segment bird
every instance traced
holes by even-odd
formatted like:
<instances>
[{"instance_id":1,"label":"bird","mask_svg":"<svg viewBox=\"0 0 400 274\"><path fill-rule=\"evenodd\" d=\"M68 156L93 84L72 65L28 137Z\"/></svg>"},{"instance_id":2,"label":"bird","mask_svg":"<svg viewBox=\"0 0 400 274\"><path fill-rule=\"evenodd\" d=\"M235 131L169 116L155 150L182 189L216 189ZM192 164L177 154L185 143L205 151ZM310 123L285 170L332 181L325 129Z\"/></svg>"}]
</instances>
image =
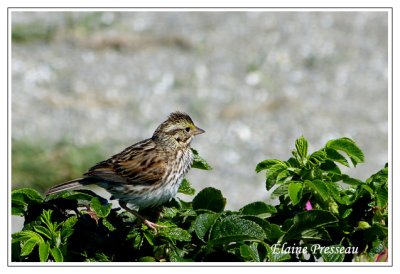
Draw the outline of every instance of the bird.
<instances>
[{"instance_id":1,"label":"bird","mask_svg":"<svg viewBox=\"0 0 400 274\"><path fill-rule=\"evenodd\" d=\"M191 143L194 137L206 131L196 126L191 118L187 113L177 111L170 114L167 119L158 126L151 137L130 146L109 158L94 165L82 177L53 186L46 192L45 196L88 185L97 185L107 190L111 195L111 200L117 199L121 208L133 214L146 225L155 231L162 226L154 223L139 214L139 210L160 206L174 198L183 179L191 167L194 157L191 147Z\"/></svg>"}]
</instances>

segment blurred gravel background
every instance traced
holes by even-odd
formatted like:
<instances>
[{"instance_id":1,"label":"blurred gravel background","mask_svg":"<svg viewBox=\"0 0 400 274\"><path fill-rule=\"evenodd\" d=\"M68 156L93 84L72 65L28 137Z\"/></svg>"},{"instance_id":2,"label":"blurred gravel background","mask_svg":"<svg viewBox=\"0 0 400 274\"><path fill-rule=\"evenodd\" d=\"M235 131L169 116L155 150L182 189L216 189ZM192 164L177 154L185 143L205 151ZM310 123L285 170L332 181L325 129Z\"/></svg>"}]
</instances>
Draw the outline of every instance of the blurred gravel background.
<instances>
[{"instance_id":1,"label":"blurred gravel background","mask_svg":"<svg viewBox=\"0 0 400 274\"><path fill-rule=\"evenodd\" d=\"M228 200L228 208L237 209L248 202L267 199L263 175L253 172L257 163L266 158L288 159L296 138L303 134L309 140L311 149L318 149L330 139L345 136L353 138L365 153L366 162L349 173L363 180L382 167L388 160L388 18L385 12L342 12L31 12L12 12L12 141L38 143L51 149L54 144L65 142L65 151L75 146L97 145L101 160L140 140L150 137L155 129L173 110L187 111L199 127L207 132L194 140L193 145L214 168L211 172L192 170L188 176L197 191L209 185L221 189ZM79 176L96 161L83 164L85 168L70 177ZM13 181L13 187L21 186L22 182ZM46 187L60 182L45 182ZM30 155L28 161L35 161L35 155Z\"/></svg>"}]
</instances>

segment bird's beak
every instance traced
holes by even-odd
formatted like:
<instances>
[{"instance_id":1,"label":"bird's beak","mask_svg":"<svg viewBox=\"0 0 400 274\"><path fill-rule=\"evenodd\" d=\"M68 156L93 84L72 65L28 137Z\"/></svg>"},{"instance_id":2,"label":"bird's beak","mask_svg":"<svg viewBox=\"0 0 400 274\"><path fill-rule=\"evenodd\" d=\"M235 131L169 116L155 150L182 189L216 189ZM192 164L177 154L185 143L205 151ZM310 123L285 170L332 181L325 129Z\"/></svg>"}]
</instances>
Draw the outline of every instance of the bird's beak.
<instances>
[{"instance_id":1,"label":"bird's beak","mask_svg":"<svg viewBox=\"0 0 400 274\"><path fill-rule=\"evenodd\" d=\"M194 134L194 135L198 135L203 133L206 132L202 129L198 127L195 127L194 132L193 130Z\"/></svg>"}]
</instances>

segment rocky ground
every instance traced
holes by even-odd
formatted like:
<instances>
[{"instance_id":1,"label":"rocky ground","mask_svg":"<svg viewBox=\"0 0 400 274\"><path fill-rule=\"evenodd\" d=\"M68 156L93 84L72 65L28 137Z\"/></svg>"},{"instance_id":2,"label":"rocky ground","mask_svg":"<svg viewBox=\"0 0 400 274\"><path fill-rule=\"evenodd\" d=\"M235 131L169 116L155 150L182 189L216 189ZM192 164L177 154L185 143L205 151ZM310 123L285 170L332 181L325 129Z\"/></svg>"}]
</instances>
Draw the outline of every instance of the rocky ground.
<instances>
[{"instance_id":1,"label":"rocky ground","mask_svg":"<svg viewBox=\"0 0 400 274\"><path fill-rule=\"evenodd\" d=\"M366 162L350 172L363 180L382 167L388 160L388 18L385 12L359 12L102 12L13 12L11 17L13 38L11 66L12 86L12 140L37 140L50 145L66 139L77 145L96 143L102 144L105 158L138 141L151 136L153 131L172 111L181 110L188 112L197 124L207 132L194 140L193 145L214 168L211 172L192 170L188 176L197 190L210 185L220 189L228 200L228 208L236 209L248 202L267 199L264 183L264 175L253 172L257 163L266 158L288 159L296 138L303 134L309 140L311 149L318 149L330 139L345 136L353 138L365 152Z\"/></svg>"}]
</instances>

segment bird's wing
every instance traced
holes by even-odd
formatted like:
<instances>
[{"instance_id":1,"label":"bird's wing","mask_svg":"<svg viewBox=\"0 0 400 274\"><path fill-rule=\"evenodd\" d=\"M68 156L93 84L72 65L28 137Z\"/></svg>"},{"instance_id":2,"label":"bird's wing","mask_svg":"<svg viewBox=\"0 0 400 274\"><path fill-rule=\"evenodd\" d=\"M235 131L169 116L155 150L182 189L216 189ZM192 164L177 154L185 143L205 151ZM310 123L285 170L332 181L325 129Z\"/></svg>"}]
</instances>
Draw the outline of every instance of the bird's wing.
<instances>
[{"instance_id":1,"label":"bird's wing","mask_svg":"<svg viewBox=\"0 0 400 274\"><path fill-rule=\"evenodd\" d=\"M107 160L99 163L92 167L84 176L93 177L106 180L110 182L123 183L137 185L149 185L156 184L162 178L166 171L167 161L165 154L157 149L157 147L151 139L148 139L125 149L125 150L120 153L113 156Z\"/></svg>"}]
</instances>

